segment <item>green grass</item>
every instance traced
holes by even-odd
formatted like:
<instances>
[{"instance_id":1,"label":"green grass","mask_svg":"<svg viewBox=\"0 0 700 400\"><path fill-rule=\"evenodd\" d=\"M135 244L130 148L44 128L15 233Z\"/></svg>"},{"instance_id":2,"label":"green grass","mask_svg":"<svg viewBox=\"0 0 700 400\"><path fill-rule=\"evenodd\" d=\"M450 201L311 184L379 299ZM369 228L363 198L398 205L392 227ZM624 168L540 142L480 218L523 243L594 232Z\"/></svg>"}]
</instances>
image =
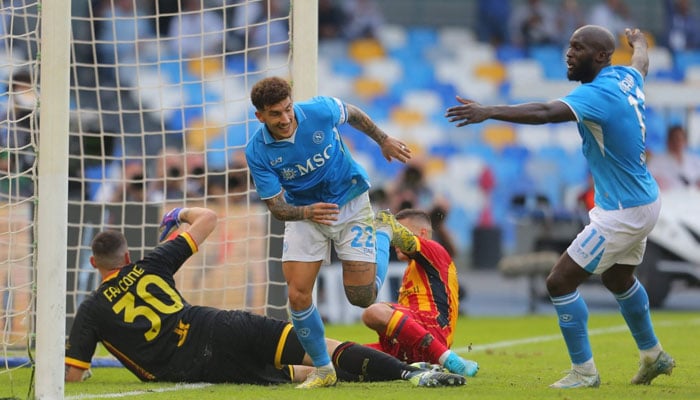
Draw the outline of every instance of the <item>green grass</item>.
<instances>
[{"instance_id":1,"label":"green grass","mask_svg":"<svg viewBox=\"0 0 700 400\"><path fill-rule=\"evenodd\" d=\"M340 383L335 388L305 391L296 390L292 384L267 387L244 385L215 385L185 389L173 384L143 384L122 368L100 368L92 370L94 375L88 382L66 384L66 398L99 399L111 394L133 392L129 399L170 399L174 400L195 399L325 399L332 395L335 400L364 398L379 399L410 399L417 395L443 399L517 400L620 399L700 399L700 386L697 381L700 368L700 354L697 350L697 333L700 326L700 313L653 312L656 332L666 350L675 357L677 366L671 377L662 375L649 386L635 386L628 383L637 370L638 353L621 317L615 313L594 314L590 316L589 324L595 360L602 378L602 386L598 389L553 390L546 386L562 377L569 366L568 356L554 316L488 317L460 318L453 348L465 357L479 361L481 369L477 377L469 379L466 386L454 388L416 388L403 381L380 383ZM29 378L29 369L22 369L0 374L0 398L12 396L24 399ZM341 340L374 341L372 332L360 325L327 326L327 336Z\"/></svg>"}]
</instances>

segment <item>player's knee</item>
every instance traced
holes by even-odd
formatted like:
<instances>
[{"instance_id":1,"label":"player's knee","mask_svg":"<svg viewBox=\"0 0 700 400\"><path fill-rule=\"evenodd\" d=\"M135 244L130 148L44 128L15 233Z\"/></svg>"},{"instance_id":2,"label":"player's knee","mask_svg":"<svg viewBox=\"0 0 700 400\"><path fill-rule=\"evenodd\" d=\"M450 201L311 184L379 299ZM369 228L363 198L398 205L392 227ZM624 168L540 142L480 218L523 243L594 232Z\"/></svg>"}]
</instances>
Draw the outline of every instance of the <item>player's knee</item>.
<instances>
[{"instance_id":1,"label":"player's knee","mask_svg":"<svg viewBox=\"0 0 700 400\"><path fill-rule=\"evenodd\" d=\"M567 286L565 281L562 275L558 274L549 274L546 279L545 282L548 294L554 297L562 295L567 294L565 287Z\"/></svg>"},{"instance_id":2,"label":"player's knee","mask_svg":"<svg viewBox=\"0 0 700 400\"><path fill-rule=\"evenodd\" d=\"M289 286L288 291L288 297L290 305L293 310L303 310L311 306L312 302L312 294L297 290Z\"/></svg>"},{"instance_id":3,"label":"player's knee","mask_svg":"<svg viewBox=\"0 0 700 400\"><path fill-rule=\"evenodd\" d=\"M376 303L371 305L364 310L362 314L362 320L365 325L373 330L377 330L382 328L384 324L382 310L380 309L381 305Z\"/></svg>"},{"instance_id":4,"label":"player's knee","mask_svg":"<svg viewBox=\"0 0 700 400\"><path fill-rule=\"evenodd\" d=\"M345 286L345 290L346 296L350 303L353 305L364 308L369 306L375 302L376 298L376 289L373 283L372 284L360 286Z\"/></svg>"}]
</instances>

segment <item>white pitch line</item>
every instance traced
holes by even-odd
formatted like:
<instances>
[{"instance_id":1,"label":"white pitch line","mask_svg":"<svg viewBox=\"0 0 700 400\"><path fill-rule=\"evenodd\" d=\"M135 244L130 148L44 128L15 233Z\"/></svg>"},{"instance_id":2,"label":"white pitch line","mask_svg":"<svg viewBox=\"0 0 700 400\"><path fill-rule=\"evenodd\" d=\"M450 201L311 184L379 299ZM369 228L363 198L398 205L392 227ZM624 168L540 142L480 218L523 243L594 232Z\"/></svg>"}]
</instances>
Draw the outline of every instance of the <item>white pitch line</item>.
<instances>
[{"instance_id":1,"label":"white pitch line","mask_svg":"<svg viewBox=\"0 0 700 400\"><path fill-rule=\"evenodd\" d=\"M481 352L492 349L511 347L527 344L539 343L557 340L563 340L561 334L554 334L552 335L545 335L513 340L502 341L489 344L468 346L451 349L457 353ZM618 325L609 327L593 329L589 330L589 336L593 336L628 331L627 325ZM665 321L655 322L653 326L662 326L666 327L684 325L696 325L700 324L700 319L694 319L686 321Z\"/></svg>"},{"instance_id":2,"label":"white pitch line","mask_svg":"<svg viewBox=\"0 0 700 400\"><path fill-rule=\"evenodd\" d=\"M213 385L209 383L197 383L195 384L178 384L172 387L161 388L157 388L142 390L119 393L95 394L84 394L64 397L67 400L102 399L113 398L120 398L134 396L138 396L153 393L159 393L183 390L196 389L204 388L205 387Z\"/></svg>"}]
</instances>

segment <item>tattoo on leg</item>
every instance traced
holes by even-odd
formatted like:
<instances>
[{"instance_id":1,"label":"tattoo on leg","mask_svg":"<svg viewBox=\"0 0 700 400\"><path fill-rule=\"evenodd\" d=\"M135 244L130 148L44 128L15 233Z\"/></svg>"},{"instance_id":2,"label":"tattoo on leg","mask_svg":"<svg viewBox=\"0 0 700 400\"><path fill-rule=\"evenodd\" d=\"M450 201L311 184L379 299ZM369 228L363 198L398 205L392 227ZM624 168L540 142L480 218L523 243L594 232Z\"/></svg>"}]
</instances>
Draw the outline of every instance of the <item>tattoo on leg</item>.
<instances>
[{"instance_id":1,"label":"tattoo on leg","mask_svg":"<svg viewBox=\"0 0 700 400\"><path fill-rule=\"evenodd\" d=\"M376 299L376 288L373 281L371 284L362 286L345 286L345 292L347 297L351 304L361 307L367 307L372 304Z\"/></svg>"}]
</instances>

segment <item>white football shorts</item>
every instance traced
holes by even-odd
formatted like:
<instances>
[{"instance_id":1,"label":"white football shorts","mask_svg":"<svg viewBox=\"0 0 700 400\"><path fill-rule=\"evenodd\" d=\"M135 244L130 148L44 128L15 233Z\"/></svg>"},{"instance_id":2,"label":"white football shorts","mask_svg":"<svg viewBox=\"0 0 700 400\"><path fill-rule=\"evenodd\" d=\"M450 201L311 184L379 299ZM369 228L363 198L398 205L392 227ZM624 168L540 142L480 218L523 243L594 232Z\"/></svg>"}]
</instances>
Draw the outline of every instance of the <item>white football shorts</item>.
<instances>
[{"instance_id":1,"label":"white football shorts","mask_svg":"<svg viewBox=\"0 0 700 400\"><path fill-rule=\"evenodd\" d=\"M576 263L587 271L594 274L601 274L615 264L634 265L639 265L642 261L646 245L646 238L656 224L661 206L661 202L659 199L646 205L619 210L604 210L595 206L589 213L590 221L567 248L567 252Z\"/></svg>"},{"instance_id":2,"label":"white football shorts","mask_svg":"<svg viewBox=\"0 0 700 400\"><path fill-rule=\"evenodd\" d=\"M330 264L330 246L332 241L339 259L345 261L352 261L375 262L376 245L374 223L374 212L371 206L368 192L365 192L341 207L337 222L331 226L320 224L307 220L285 222L285 228L282 261L293 261L312 262L321 260L326 264Z\"/></svg>"}]
</instances>

